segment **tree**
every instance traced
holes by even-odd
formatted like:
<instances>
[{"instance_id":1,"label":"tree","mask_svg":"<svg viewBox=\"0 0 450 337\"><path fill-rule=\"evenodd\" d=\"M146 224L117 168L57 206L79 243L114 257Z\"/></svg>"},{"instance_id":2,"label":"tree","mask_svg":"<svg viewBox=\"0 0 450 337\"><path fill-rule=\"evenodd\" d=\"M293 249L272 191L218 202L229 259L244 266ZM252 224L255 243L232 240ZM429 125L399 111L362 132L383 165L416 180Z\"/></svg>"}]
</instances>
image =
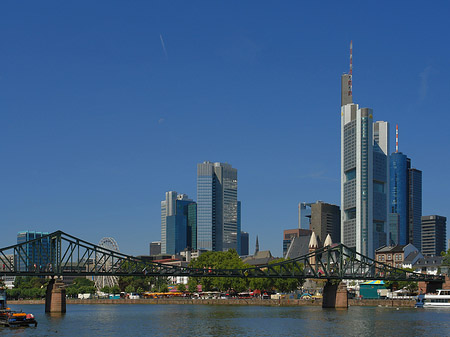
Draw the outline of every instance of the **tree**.
<instances>
[{"instance_id":1,"label":"tree","mask_svg":"<svg viewBox=\"0 0 450 337\"><path fill-rule=\"evenodd\" d=\"M191 268L208 269L242 269L250 266L244 264L235 250L232 249L225 252L209 251L204 253L198 258L192 261L189 265ZM248 289L248 280L242 278L228 277L221 277L217 278L207 277L202 277L200 278L190 278L189 283L189 287L193 290L192 283L201 284L203 291L217 290L222 291L233 289L239 292Z\"/></svg>"},{"instance_id":2,"label":"tree","mask_svg":"<svg viewBox=\"0 0 450 337\"><path fill-rule=\"evenodd\" d=\"M129 285L125 288L125 292L128 293L133 293L135 290L134 286L130 284L131 285Z\"/></svg>"},{"instance_id":3,"label":"tree","mask_svg":"<svg viewBox=\"0 0 450 337\"><path fill-rule=\"evenodd\" d=\"M177 290L181 292L185 292L186 291L186 287L185 284L182 283L177 285Z\"/></svg>"},{"instance_id":4,"label":"tree","mask_svg":"<svg viewBox=\"0 0 450 337\"><path fill-rule=\"evenodd\" d=\"M197 290L197 281L193 278L189 278L188 283L188 290L190 293L194 293L197 292L198 288Z\"/></svg>"},{"instance_id":5,"label":"tree","mask_svg":"<svg viewBox=\"0 0 450 337\"><path fill-rule=\"evenodd\" d=\"M450 266L450 248L445 252L441 252L442 257L443 255L443 260L442 265L446 266Z\"/></svg>"},{"instance_id":6,"label":"tree","mask_svg":"<svg viewBox=\"0 0 450 337\"><path fill-rule=\"evenodd\" d=\"M101 292L106 293L111 293L111 287L107 286L104 286L101 290Z\"/></svg>"}]
</instances>

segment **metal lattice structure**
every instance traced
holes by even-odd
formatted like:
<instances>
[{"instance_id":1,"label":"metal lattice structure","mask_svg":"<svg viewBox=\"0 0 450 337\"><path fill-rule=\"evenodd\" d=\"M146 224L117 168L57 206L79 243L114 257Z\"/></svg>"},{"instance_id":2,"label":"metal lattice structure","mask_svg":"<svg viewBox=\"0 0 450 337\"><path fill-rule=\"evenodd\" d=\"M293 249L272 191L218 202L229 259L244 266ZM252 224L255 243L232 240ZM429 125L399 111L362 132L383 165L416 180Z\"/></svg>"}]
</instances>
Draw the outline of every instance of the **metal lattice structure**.
<instances>
[{"instance_id":1,"label":"metal lattice structure","mask_svg":"<svg viewBox=\"0 0 450 337\"><path fill-rule=\"evenodd\" d=\"M0 249L0 274L21 276L164 276L213 277L266 278L283 278L340 280L344 279L373 280L424 281L444 281L444 276L415 273L392 267L362 255L342 244L325 247L300 257L282 262L255 267L240 269L205 269L182 267L148 261L144 259L124 254L115 250L95 245L60 231L58 231L40 238ZM44 266L33 263L34 259L49 261Z\"/></svg>"},{"instance_id":2,"label":"metal lattice structure","mask_svg":"<svg viewBox=\"0 0 450 337\"><path fill-rule=\"evenodd\" d=\"M105 276L94 276L95 287L99 290L106 286L110 288L118 284L118 276L114 275L109 275ZM99 242L98 246L104 248L108 251L112 251L119 252L119 248L117 243L114 238L108 237L104 237ZM109 255L107 254L99 254L95 263L97 265L101 265L104 271L110 270L111 267L109 263L112 262L105 258Z\"/></svg>"}]
</instances>

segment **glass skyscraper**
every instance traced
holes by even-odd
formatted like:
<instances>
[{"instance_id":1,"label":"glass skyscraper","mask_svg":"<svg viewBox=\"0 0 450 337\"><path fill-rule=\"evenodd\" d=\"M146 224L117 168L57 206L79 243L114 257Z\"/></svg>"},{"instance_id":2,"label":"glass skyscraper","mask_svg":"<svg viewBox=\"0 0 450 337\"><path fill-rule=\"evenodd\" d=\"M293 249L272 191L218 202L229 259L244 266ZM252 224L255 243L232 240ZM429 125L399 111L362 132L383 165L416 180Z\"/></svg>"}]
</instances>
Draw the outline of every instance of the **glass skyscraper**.
<instances>
[{"instance_id":1,"label":"glass skyscraper","mask_svg":"<svg viewBox=\"0 0 450 337\"><path fill-rule=\"evenodd\" d=\"M398 214L398 228L392 228L398 235L397 239L394 238L397 236L390 233L390 244L396 245L398 244L405 245L409 242L408 225L408 211L409 207L408 202L408 191L409 187L408 182L408 170L410 167L410 161L408 157L400 152L393 152L390 157L390 213Z\"/></svg>"},{"instance_id":2,"label":"glass skyscraper","mask_svg":"<svg viewBox=\"0 0 450 337\"><path fill-rule=\"evenodd\" d=\"M214 163L207 161L197 165L197 248L216 251L225 251L232 248L238 250L238 239L240 231L238 227L237 175L237 170L230 165L225 163Z\"/></svg>"},{"instance_id":3,"label":"glass skyscraper","mask_svg":"<svg viewBox=\"0 0 450 337\"><path fill-rule=\"evenodd\" d=\"M34 271L39 268L39 269L46 268L48 263L52 262L55 251L52 247L50 237L25 245L24 251L19 251L15 262L18 269L22 271ZM41 238L49 234L48 232L23 231L17 234L17 243L20 244L29 241Z\"/></svg>"},{"instance_id":4,"label":"glass skyscraper","mask_svg":"<svg viewBox=\"0 0 450 337\"><path fill-rule=\"evenodd\" d=\"M166 192L166 199L161 202L161 254L175 254L179 253L188 247L188 242L192 243L192 232L196 232L195 226L195 222L189 220L189 207L191 207L191 212L195 212L192 205L196 205L193 200L189 199L187 195L183 194L179 195L174 191Z\"/></svg>"},{"instance_id":5,"label":"glass skyscraper","mask_svg":"<svg viewBox=\"0 0 450 337\"><path fill-rule=\"evenodd\" d=\"M397 223L399 228L395 228L394 224L390 224L390 229L394 231L398 232L398 239L393 241L394 235L390 234L391 237L390 244L398 244L405 245L409 243L420 249L421 245L421 227L422 205L422 173L421 171L411 167L411 161L407 156L400 152L393 152L390 157L390 212L398 215Z\"/></svg>"}]
</instances>

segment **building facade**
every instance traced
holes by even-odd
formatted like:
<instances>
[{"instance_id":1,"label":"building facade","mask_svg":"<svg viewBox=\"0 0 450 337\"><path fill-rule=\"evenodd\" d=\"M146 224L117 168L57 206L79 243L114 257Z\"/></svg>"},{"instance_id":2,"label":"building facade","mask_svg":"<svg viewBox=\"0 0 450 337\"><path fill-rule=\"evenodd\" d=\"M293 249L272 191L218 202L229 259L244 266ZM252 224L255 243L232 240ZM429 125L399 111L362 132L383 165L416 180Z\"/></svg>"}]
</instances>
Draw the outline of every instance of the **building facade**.
<instances>
[{"instance_id":1,"label":"building facade","mask_svg":"<svg viewBox=\"0 0 450 337\"><path fill-rule=\"evenodd\" d=\"M195 226L195 223L189 222L189 218L192 218L189 213L195 211L194 207L189 208L190 205L195 204L194 200L189 199L187 195L185 194L178 195L176 191L166 192L166 199L161 202L161 254L176 254L182 251L188 247L188 241L193 242L191 238L188 240L188 235L192 236L192 232L197 230L191 226Z\"/></svg>"},{"instance_id":2,"label":"building facade","mask_svg":"<svg viewBox=\"0 0 450 337\"><path fill-rule=\"evenodd\" d=\"M216 251L225 251L229 249L234 249L239 252L238 241L241 236L236 234L241 232L240 223L238 222L237 177L237 170L230 165L225 163L214 163L207 161L197 165L197 248Z\"/></svg>"},{"instance_id":3,"label":"building facade","mask_svg":"<svg viewBox=\"0 0 450 337\"><path fill-rule=\"evenodd\" d=\"M304 229L299 228L295 229L291 229L285 230L283 232L283 257L285 257L294 238L302 237L306 237L308 242L311 236L312 231L308 229Z\"/></svg>"},{"instance_id":4,"label":"building facade","mask_svg":"<svg viewBox=\"0 0 450 337\"><path fill-rule=\"evenodd\" d=\"M422 216L422 230L421 234L422 238L422 254L425 256L439 256L442 252L446 250L446 217L441 216L437 215L430 215L428 216Z\"/></svg>"},{"instance_id":5,"label":"building facade","mask_svg":"<svg viewBox=\"0 0 450 337\"><path fill-rule=\"evenodd\" d=\"M340 237L341 237L340 220L340 210L339 206L326 203L318 201L311 205L311 224L310 228L317 236L319 241L323 243L328 234L330 234L332 241L336 243L341 242Z\"/></svg>"},{"instance_id":6,"label":"building facade","mask_svg":"<svg viewBox=\"0 0 450 337\"><path fill-rule=\"evenodd\" d=\"M150 256L154 256L162 254L161 253L161 241L155 241L150 243Z\"/></svg>"},{"instance_id":7,"label":"building facade","mask_svg":"<svg viewBox=\"0 0 450 337\"><path fill-rule=\"evenodd\" d=\"M409 204L408 214L409 222L408 220L409 243L414 244L417 248L422 246L422 179L422 171L414 168L409 168L408 171L408 206Z\"/></svg>"},{"instance_id":8,"label":"building facade","mask_svg":"<svg viewBox=\"0 0 450 337\"><path fill-rule=\"evenodd\" d=\"M38 269L41 270L47 268L47 265L53 260L51 255L55 253L55 247L53 247L49 236L36 242L36 244L26 244L24 250L21 250L15 258L16 267L21 271L33 271ZM22 231L17 234L17 244L19 244L44 237L49 234L48 232Z\"/></svg>"},{"instance_id":9,"label":"building facade","mask_svg":"<svg viewBox=\"0 0 450 337\"><path fill-rule=\"evenodd\" d=\"M241 231L240 248L239 256L245 256L249 255L249 233L247 232Z\"/></svg>"},{"instance_id":10,"label":"building facade","mask_svg":"<svg viewBox=\"0 0 450 337\"><path fill-rule=\"evenodd\" d=\"M311 203L302 202L298 204L298 228L310 230L311 214Z\"/></svg>"}]
</instances>

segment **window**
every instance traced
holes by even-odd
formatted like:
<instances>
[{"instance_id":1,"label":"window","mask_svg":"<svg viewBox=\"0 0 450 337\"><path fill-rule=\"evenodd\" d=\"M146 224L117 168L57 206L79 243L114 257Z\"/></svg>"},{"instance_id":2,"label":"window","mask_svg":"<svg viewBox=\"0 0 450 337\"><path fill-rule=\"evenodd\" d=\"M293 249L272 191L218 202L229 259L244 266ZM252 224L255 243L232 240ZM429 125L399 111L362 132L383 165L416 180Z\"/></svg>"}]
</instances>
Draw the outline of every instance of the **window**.
<instances>
[{"instance_id":1,"label":"window","mask_svg":"<svg viewBox=\"0 0 450 337\"><path fill-rule=\"evenodd\" d=\"M387 260L392 260L392 255L390 254L387 255Z\"/></svg>"}]
</instances>

